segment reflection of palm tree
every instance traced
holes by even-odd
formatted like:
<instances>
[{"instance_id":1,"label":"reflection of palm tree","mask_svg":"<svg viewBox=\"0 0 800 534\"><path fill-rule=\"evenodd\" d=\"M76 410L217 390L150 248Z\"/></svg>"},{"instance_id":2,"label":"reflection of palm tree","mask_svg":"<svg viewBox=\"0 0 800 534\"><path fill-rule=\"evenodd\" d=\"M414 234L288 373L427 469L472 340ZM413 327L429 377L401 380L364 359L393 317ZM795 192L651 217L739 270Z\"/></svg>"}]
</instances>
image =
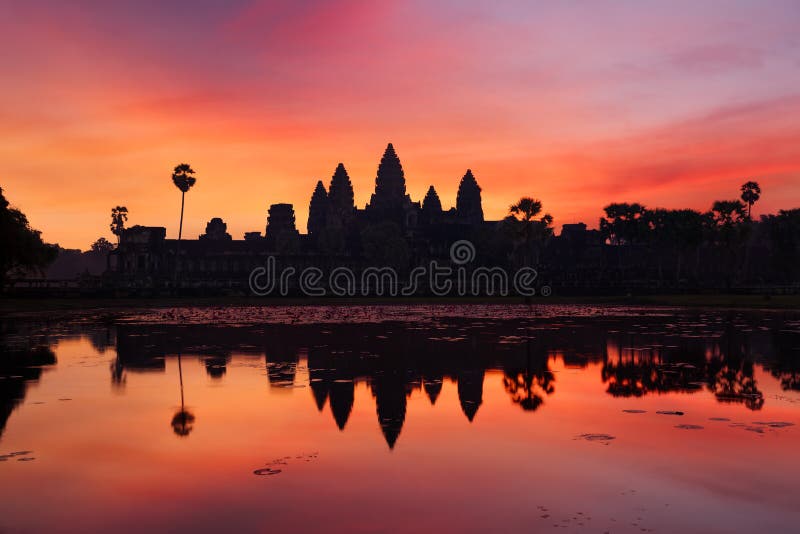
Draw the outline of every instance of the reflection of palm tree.
<instances>
[{"instance_id":1,"label":"reflection of palm tree","mask_svg":"<svg viewBox=\"0 0 800 534\"><path fill-rule=\"evenodd\" d=\"M505 389L515 404L519 404L524 411L535 411L543 404L545 396L551 395L554 391L555 376L549 368L546 354L539 354L534 363L531 353L531 342L529 337L526 343L526 364L524 369L505 369L503 383Z\"/></svg>"},{"instance_id":2,"label":"reflection of palm tree","mask_svg":"<svg viewBox=\"0 0 800 534\"><path fill-rule=\"evenodd\" d=\"M189 411L185 409L183 382L182 375L181 355L179 352L178 357L178 362L181 402L181 407L179 411L175 413L172 419L171 424L176 435L183 437L188 436L193 429L193 425L195 421L195 416Z\"/></svg>"},{"instance_id":3,"label":"reflection of palm tree","mask_svg":"<svg viewBox=\"0 0 800 534\"><path fill-rule=\"evenodd\" d=\"M550 370L544 371L538 370L532 372L529 368L525 370L510 374L507 370L503 379L503 383L507 393L511 396L512 402L519 404L522 409L526 411L535 411L544 403L544 396L554 393L554 375Z\"/></svg>"},{"instance_id":4,"label":"reflection of palm tree","mask_svg":"<svg viewBox=\"0 0 800 534\"><path fill-rule=\"evenodd\" d=\"M174 416L171 423L175 434L182 437L188 436L193 429L193 426L195 419L194 415L190 412L183 410L179 410Z\"/></svg>"},{"instance_id":5,"label":"reflection of palm tree","mask_svg":"<svg viewBox=\"0 0 800 534\"><path fill-rule=\"evenodd\" d=\"M713 361L709 387L719 401L723 402L742 403L750 410L759 410L763 407L764 401L763 394L758 388L754 375L754 367L753 362L745 360L737 361L729 356L728 361Z\"/></svg>"},{"instance_id":6,"label":"reflection of palm tree","mask_svg":"<svg viewBox=\"0 0 800 534\"><path fill-rule=\"evenodd\" d=\"M125 368L122 362L118 356L113 359L110 365L111 372L112 386L120 389L124 388L126 380Z\"/></svg>"}]
</instances>

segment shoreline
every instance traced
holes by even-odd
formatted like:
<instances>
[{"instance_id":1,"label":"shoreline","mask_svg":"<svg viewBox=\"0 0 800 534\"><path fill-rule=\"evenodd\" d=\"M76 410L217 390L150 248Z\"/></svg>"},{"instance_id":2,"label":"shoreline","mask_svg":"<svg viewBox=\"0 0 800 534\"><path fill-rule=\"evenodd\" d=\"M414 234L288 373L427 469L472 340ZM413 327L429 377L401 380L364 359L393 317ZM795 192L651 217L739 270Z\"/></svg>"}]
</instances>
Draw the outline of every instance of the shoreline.
<instances>
[{"instance_id":1,"label":"shoreline","mask_svg":"<svg viewBox=\"0 0 800 534\"><path fill-rule=\"evenodd\" d=\"M217 297L104 298L7 298L0 301L0 317L56 312L89 311L93 310L118 311L148 308L192 307L221 307L306 306L352 306L375 305L387 306L420 305L515 305L528 304L537 306L564 305L624 306L646 306L661 307L767 310L785 311L789 310L800 311L800 295L757 295L715 294L711 295L649 295L627 296L564 296L534 297L528 300L518 297L445 297L441 298L415 297L382 298L376 297L342 298L246 297L221 296Z\"/></svg>"}]
</instances>

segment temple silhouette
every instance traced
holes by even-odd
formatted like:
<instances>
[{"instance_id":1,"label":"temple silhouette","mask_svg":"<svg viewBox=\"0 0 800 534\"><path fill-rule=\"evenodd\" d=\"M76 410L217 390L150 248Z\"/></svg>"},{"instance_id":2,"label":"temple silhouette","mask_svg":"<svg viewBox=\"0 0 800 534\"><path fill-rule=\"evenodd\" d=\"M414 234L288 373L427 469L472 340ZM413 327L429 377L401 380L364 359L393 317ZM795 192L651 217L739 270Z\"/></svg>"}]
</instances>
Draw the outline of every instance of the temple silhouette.
<instances>
[{"instance_id":1,"label":"temple silhouette","mask_svg":"<svg viewBox=\"0 0 800 534\"><path fill-rule=\"evenodd\" d=\"M192 288L245 288L248 274L254 267L263 266L267 256L277 257L283 265L301 268L308 266L324 267L346 266L358 270L368 265L386 265L401 270L431 260L447 260L451 243L461 239L473 239L482 231L491 232L501 221L484 221L480 186L471 170L467 169L460 182L454 207L445 210L432 184L422 201L414 201L406 191L405 175L398 155L390 142L378 165L374 191L364 209L355 206L353 186L344 165L338 163L327 188L321 180L317 182L310 198L306 235L299 232L293 204L277 203L269 205L264 232L246 231L242 239L235 239L229 234L223 218L215 217L208 222L204 233L195 240L167 240L165 227L133 226L122 231L118 248L109 254L109 269L118 285L132 288L169 286L173 281L173 273L179 272L182 286Z\"/></svg>"}]
</instances>

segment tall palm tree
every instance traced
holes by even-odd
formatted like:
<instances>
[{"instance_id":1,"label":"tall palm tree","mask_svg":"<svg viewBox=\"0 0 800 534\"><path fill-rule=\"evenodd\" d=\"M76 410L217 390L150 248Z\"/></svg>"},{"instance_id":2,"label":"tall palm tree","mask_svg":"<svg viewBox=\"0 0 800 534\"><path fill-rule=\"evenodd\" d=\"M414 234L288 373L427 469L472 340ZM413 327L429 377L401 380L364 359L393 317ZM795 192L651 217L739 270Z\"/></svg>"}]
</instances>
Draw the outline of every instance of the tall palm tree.
<instances>
[{"instance_id":1,"label":"tall palm tree","mask_svg":"<svg viewBox=\"0 0 800 534\"><path fill-rule=\"evenodd\" d=\"M182 228L185 200L185 195L196 182L196 178L192 176L195 172L189 164L181 163L175 167L172 176L172 180L175 186L181 191L182 195L181 210L177 248L176 255L176 262L175 266L176 278L179 264L180 245L182 234Z\"/></svg>"},{"instance_id":2,"label":"tall palm tree","mask_svg":"<svg viewBox=\"0 0 800 534\"><path fill-rule=\"evenodd\" d=\"M752 205L760 199L761 190L759 184L753 181L749 181L741 186L741 200L746 203L748 207L747 214L747 218L751 219L751 213Z\"/></svg>"},{"instance_id":3,"label":"tall palm tree","mask_svg":"<svg viewBox=\"0 0 800 534\"><path fill-rule=\"evenodd\" d=\"M529 197L522 197L518 202L510 206L507 220L521 235L523 243L522 263L527 265L532 258L527 257L536 244L538 257L538 245L541 245L548 237L552 235L552 230L551 226L553 219L550 214L545 214L538 220L535 218L542 212L542 204L539 200Z\"/></svg>"},{"instance_id":4,"label":"tall palm tree","mask_svg":"<svg viewBox=\"0 0 800 534\"><path fill-rule=\"evenodd\" d=\"M128 218L128 209L123 206L117 206L113 208L112 207L111 216L112 221L110 227L111 232L117 237L119 246L122 232L124 231L125 223Z\"/></svg>"}]
</instances>

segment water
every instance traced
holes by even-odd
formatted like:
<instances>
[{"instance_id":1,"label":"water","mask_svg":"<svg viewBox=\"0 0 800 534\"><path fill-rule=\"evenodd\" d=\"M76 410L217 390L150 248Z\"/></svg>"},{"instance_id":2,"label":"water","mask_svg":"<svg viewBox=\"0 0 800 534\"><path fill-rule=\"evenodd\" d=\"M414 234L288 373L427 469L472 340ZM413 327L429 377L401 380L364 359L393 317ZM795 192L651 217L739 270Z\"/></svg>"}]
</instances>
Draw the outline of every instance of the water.
<instances>
[{"instance_id":1,"label":"water","mask_svg":"<svg viewBox=\"0 0 800 534\"><path fill-rule=\"evenodd\" d=\"M796 532L800 527L797 491L800 471L800 315L783 313L705 312L659 309L499 306L184 308L72 314L56 318L21 315L3 322L0 383L0 531L228 531L659 532Z\"/></svg>"}]
</instances>

